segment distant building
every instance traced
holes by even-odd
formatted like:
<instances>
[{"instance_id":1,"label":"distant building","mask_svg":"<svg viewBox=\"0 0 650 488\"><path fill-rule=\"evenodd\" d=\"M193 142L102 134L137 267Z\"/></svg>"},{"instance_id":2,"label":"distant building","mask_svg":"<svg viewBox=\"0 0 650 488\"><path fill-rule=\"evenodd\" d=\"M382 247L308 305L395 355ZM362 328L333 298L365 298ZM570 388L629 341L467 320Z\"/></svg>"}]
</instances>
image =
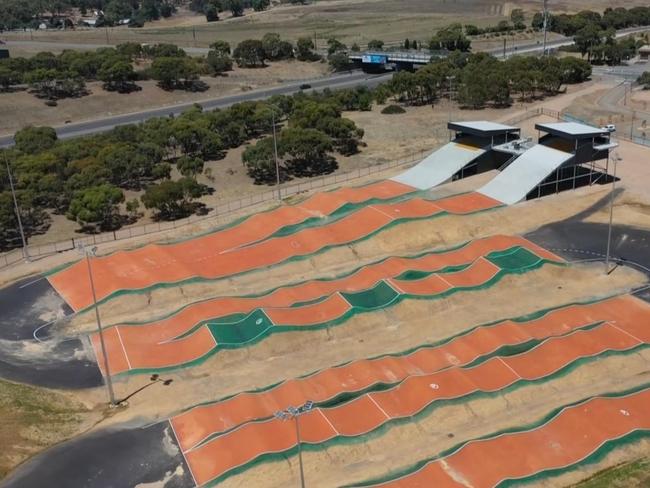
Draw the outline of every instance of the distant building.
<instances>
[{"instance_id":1,"label":"distant building","mask_svg":"<svg viewBox=\"0 0 650 488\"><path fill-rule=\"evenodd\" d=\"M650 59L650 45L645 45L638 49L639 55L641 60L646 60L646 61Z\"/></svg>"}]
</instances>

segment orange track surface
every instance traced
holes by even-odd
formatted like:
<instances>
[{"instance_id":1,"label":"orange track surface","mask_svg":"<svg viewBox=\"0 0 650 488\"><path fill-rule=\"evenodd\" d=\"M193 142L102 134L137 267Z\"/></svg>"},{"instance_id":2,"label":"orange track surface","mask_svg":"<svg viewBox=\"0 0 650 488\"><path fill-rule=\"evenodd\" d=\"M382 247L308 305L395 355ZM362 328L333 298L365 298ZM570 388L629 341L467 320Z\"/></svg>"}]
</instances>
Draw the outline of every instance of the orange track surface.
<instances>
[{"instance_id":1,"label":"orange track surface","mask_svg":"<svg viewBox=\"0 0 650 488\"><path fill-rule=\"evenodd\" d=\"M650 341L645 323L650 323L650 308L645 303L630 296L618 296L595 304L570 306L552 311L541 318L523 323L508 320L494 325L477 328L441 346L424 348L404 356L386 356L370 360L360 360L342 366L320 371L307 377L289 380L269 390L257 393L243 393L217 403L196 407L176 416L171 419L181 447L185 452L212 434L226 431L249 421L271 417L273 413L290 405L304 404L308 399L320 403L331 399L343 393L361 391L379 383L396 383L408 377L433 373L447 367L465 365L504 346L521 344L567 333L573 330L602 321L621 322L628 331L636 337Z\"/></svg>"},{"instance_id":2,"label":"orange track surface","mask_svg":"<svg viewBox=\"0 0 650 488\"><path fill-rule=\"evenodd\" d=\"M388 280L399 291L416 295L431 295L441 293L454 287L467 287L481 285L493 277L500 269L480 256L491 251L503 249L518 245L538 251L536 246L522 238L498 236L471 243L461 249L442 254L426 255L415 259L393 258L365 268L355 274L339 280L319 282L309 282L290 288L280 289L269 295L258 298L228 298L212 300L196 306L205 313L210 310L212 315L204 315L197 320L196 311L187 311L186 317L191 317L195 322L188 323L183 321L183 312L161 322L147 325L116 326L120 333L105 338L111 374L117 374L134 369L147 369L179 365L204 356L216 346L214 340L201 340L209 330L202 326L203 332L172 340L202 320L260 308L275 325L308 325L322 323L340 318L351 308L350 304L337 293L333 293L325 300L315 304L291 308L292 303L311 300L340 289L349 291L368 289L388 274L398 275L408 269L439 269L449 265L467 263L479 257L471 266L459 272L435 275L416 281ZM103 355L96 334L92 337L99 366L103 370ZM552 257L549 252L539 251L547 257ZM121 360L124 355L128 356L128 363ZM265 305L277 303L281 306Z\"/></svg>"},{"instance_id":3,"label":"orange track surface","mask_svg":"<svg viewBox=\"0 0 650 488\"><path fill-rule=\"evenodd\" d=\"M628 350L640 344L641 340L626 330L625 323L617 321L616 326L607 323L593 329L575 332L569 335L550 339L533 349L517 356L493 358L473 368L451 368L429 375L409 377L398 386L390 390L366 394L340 406L327 409L317 409L300 416L301 431L311 432L309 437L303 437L304 443L321 443L337 436L361 436L377 428L390 419L411 417L436 400L457 398L479 391L498 391L524 378L530 379L548 376L581 357L595 356L608 350ZM286 451L296 445L292 422L271 419L265 421L247 423L185 452L186 459L198 484L203 484L255 459L263 454ZM182 445L182 432L175 431ZM237 410L231 410L226 415L237 415ZM649 329L644 340L650 340ZM645 325L648 316L642 318Z\"/></svg>"},{"instance_id":4,"label":"orange track surface","mask_svg":"<svg viewBox=\"0 0 650 488\"><path fill-rule=\"evenodd\" d=\"M595 398L564 410L544 425L529 431L503 435L484 440L472 441L447 457L431 462L416 472L393 481L373 486L397 488L465 488L469 486L476 488L492 488L505 480L526 478L543 471L571 466L588 457L606 442L620 438L637 430L650 430L650 389L623 397L613 398Z\"/></svg>"},{"instance_id":5,"label":"orange track surface","mask_svg":"<svg viewBox=\"0 0 650 488\"><path fill-rule=\"evenodd\" d=\"M293 256L302 256L314 253L328 246L335 246L355 241L377 231L397 218L415 218L432 216L444 210L461 214L497 207L499 202L478 194L471 194L451 197L433 202L416 198L399 203L366 206L343 218L325 226L305 229L289 236L262 240L284 226L304 220L312 215L299 207L286 207L270 213L255 215L237 226L199 238L172 245L153 245L129 252L121 252L93 260L93 271L97 296L100 300L118 291L143 289L159 283L172 283L196 277L211 279L227 276L279 263ZM79 262L49 277L50 283L75 311L91 305L92 301L85 264ZM364 187L356 190L363 193L362 202L372 197L374 187ZM297 219L287 214L302 213ZM397 188L394 193L398 194L404 188ZM392 181L390 185L400 185Z\"/></svg>"}]
</instances>

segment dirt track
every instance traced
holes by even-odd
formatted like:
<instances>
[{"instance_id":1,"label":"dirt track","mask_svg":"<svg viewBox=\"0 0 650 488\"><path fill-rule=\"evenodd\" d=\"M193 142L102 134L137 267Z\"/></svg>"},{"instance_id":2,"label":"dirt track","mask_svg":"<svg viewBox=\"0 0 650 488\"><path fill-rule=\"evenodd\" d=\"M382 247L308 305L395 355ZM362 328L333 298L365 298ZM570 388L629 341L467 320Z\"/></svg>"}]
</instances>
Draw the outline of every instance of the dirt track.
<instances>
[{"instance_id":1,"label":"dirt track","mask_svg":"<svg viewBox=\"0 0 650 488\"><path fill-rule=\"evenodd\" d=\"M587 208L604 196L607 190L601 187L591 187L513 206L468 216L450 216L404 223L386 230L370 239L353 244L334 248L302 260L218 281L155 289L143 294L129 294L118 297L110 301L110 306L103 306L101 312L105 323L112 324L131 321L148 320L165 315L189 303L218 295L243 295L260 291L260 284L266 289L319 277L333 277L365 264L389 256L414 254L421 251L449 247L459 243L496 234L522 234L550 222L561 220ZM85 313L76 317L69 330L92 330L93 315Z\"/></svg>"},{"instance_id":2,"label":"dirt track","mask_svg":"<svg viewBox=\"0 0 650 488\"><path fill-rule=\"evenodd\" d=\"M318 452L304 451L305 476L311 486L329 487L358 482L409 466L415 461L413 454L417 452L419 460L434 455L465 440L489 434L505 428L525 425L541 418L556 407L605 392L625 389L638 384L641 378L649 379L648 368L650 353L646 351L629 356L615 356L587 364L563 377L544 383L522 387L507 393L438 408L416 422L396 426L381 434L371 435L366 442L344 444ZM297 460L294 455L289 460L262 464L239 475L226 480L221 486L231 488L255 485L262 487L285 487L297 482ZM395 446L409 446L400 449Z\"/></svg>"},{"instance_id":3,"label":"dirt track","mask_svg":"<svg viewBox=\"0 0 650 488\"><path fill-rule=\"evenodd\" d=\"M458 294L436 301L407 300L390 309L354 317L343 324L329 329L272 336L263 342L247 349L223 351L199 366L163 376L175 379L172 390L152 388L133 398L129 409L114 417L115 422L143 415L157 417L170 415L180 408L246 390L261 387L348 361L407 349L453 335L478 324L529 313L540 308L558 306L568 302L601 296L605 293L623 292L644 281L640 273L622 267L610 276L603 275L601 265L590 264L561 268L547 266L525 275L509 276L490 289ZM140 376L123 378L115 384L119 395L131 391L146 380ZM104 392L98 390L88 394L98 399L103 398Z\"/></svg>"}]
</instances>

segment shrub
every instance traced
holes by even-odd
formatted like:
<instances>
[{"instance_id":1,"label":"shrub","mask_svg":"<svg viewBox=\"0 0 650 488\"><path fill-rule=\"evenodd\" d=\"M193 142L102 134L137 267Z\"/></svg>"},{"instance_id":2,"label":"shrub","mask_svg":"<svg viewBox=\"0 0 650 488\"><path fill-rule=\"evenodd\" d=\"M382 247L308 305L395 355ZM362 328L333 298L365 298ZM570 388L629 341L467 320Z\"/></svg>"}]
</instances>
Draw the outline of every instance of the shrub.
<instances>
[{"instance_id":1,"label":"shrub","mask_svg":"<svg viewBox=\"0 0 650 488\"><path fill-rule=\"evenodd\" d=\"M401 114L405 113L405 109L398 105L396 105L392 104L385 107L381 110L382 115L383 114Z\"/></svg>"}]
</instances>

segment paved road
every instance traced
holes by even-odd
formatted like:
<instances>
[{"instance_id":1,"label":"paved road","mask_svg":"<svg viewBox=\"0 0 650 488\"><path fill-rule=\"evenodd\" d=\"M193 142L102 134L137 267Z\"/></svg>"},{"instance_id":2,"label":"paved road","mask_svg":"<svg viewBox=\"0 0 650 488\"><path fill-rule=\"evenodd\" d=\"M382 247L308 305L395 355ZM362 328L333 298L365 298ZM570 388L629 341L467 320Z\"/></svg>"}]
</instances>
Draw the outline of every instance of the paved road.
<instances>
[{"instance_id":1,"label":"paved road","mask_svg":"<svg viewBox=\"0 0 650 488\"><path fill-rule=\"evenodd\" d=\"M608 225L600 223L585 222L584 219L601 208L609 205L609 194L590 208L581 213L566 220L549 224L529 233L525 237L542 246L553 251L571 261L588 260L595 260L604 262L606 254ZM616 208L614 214L614 224L612 228L612 236L611 257L615 263L625 264L646 274L650 281L650 231L625 225L616 225ZM645 284L634 294L650 303L650 289ZM617 198L623 191L619 189L617 193Z\"/></svg>"},{"instance_id":2,"label":"paved road","mask_svg":"<svg viewBox=\"0 0 650 488\"><path fill-rule=\"evenodd\" d=\"M0 290L0 374L0 378L13 381L51 388L82 389L102 385L103 379L87 339L73 338L66 337L64 332L58 333L65 324L64 318L73 312L52 287L48 281L41 276L34 276L15 283Z\"/></svg>"},{"instance_id":3,"label":"paved road","mask_svg":"<svg viewBox=\"0 0 650 488\"><path fill-rule=\"evenodd\" d=\"M58 445L41 453L20 466L0 483L1 488L27 488L64 486L68 488L120 488L141 487L190 488L195 486L169 423L165 421L148 426L141 427L124 426L120 428L103 429Z\"/></svg>"},{"instance_id":4,"label":"paved road","mask_svg":"<svg viewBox=\"0 0 650 488\"><path fill-rule=\"evenodd\" d=\"M247 92L240 94L197 102L192 102L126 114L89 121L55 127L58 137L63 139L78 136L108 131L116 126L141 122L150 118L177 115L198 103L206 110L226 107L239 102L264 99L276 95L284 95L299 92L301 83L309 83L313 89L322 89L326 88L337 89L354 87L360 85L371 87L388 80L392 77L392 72L379 75L371 75L358 71L351 72L312 80L292 82L275 87ZM13 136L2 136L0 140L0 147L5 147L13 145Z\"/></svg>"}]
</instances>

